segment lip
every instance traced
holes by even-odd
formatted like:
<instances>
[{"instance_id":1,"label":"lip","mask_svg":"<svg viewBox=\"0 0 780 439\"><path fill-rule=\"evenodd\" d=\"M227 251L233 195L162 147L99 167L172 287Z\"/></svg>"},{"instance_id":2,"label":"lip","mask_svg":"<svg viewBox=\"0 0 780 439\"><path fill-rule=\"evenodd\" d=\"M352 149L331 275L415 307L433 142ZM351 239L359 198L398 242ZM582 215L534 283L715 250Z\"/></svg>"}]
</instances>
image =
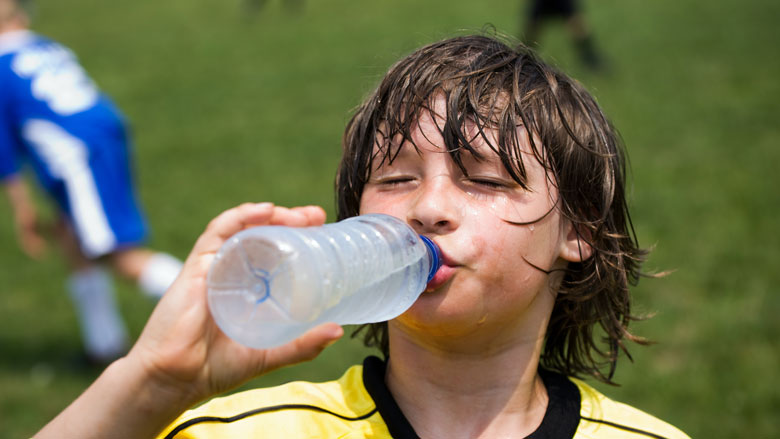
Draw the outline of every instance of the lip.
<instances>
[{"instance_id":1,"label":"lip","mask_svg":"<svg viewBox=\"0 0 780 439\"><path fill-rule=\"evenodd\" d=\"M429 292L433 291L437 289L450 280L455 273L455 267L443 264L437 271L432 279L428 283L426 287L425 292Z\"/></svg>"},{"instance_id":2,"label":"lip","mask_svg":"<svg viewBox=\"0 0 780 439\"><path fill-rule=\"evenodd\" d=\"M439 288L451 279L455 273L458 264L454 262L442 251L441 255L442 259L442 263L440 267L436 272L433 277L428 283L426 287L425 292L433 291Z\"/></svg>"}]
</instances>

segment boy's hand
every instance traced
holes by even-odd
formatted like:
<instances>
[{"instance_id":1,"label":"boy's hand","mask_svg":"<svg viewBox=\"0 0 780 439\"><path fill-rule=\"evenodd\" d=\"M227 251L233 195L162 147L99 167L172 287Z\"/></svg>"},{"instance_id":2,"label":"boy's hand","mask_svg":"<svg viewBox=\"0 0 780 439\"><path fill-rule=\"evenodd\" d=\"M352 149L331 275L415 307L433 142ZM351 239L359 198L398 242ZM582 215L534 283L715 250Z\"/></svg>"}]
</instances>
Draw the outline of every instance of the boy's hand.
<instances>
[{"instance_id":1,"label":"boy's hand","mask_svg":"<svg viewBox=\"0 0 780 439\"><path fill-rule=\"evenodd\" d=\"M325 324L315 328L289 344L269 350L255 350L234 342L221 332L211 317L207 303L206 276L215 254L225 240L239 231L251 226L268 224L294 226L322 225L326 216L321 208L312 206L289 209L265 204L245 204L225 212L213 220L197 241L178 278L157 305L139 339L127 356L111 364L89 388L37 434L37 438L77 437L81 438L126 437L154 437L185 410L201 400L236 386L253 377L282 366L313 358L344 333L337 324Z\"/></svg>"},{"instance_id":2,"label":"boy's hand","mask_svg":"<svg viewBox=\"0 0 780 439\"><path fill-rule=\"evenodd\" d=\"M213 320L207 304L206 276L216 252L226 240L239 231L257 225L316 226L324 224L326 214L320 207L310 206L289 209L262 202L262 204L244 204L223 213L213 220L197 241L177 279L158 304L139 339L125 360L142 369L156 385L172 390L193 403L234 387L253 377L283 366L314 358L327 346L337 340L344 332L337 324L325 324L313 329L298 339L281 347L265 350L258 350L243 346L224 335Z\"/></svg>"}]
</instances>

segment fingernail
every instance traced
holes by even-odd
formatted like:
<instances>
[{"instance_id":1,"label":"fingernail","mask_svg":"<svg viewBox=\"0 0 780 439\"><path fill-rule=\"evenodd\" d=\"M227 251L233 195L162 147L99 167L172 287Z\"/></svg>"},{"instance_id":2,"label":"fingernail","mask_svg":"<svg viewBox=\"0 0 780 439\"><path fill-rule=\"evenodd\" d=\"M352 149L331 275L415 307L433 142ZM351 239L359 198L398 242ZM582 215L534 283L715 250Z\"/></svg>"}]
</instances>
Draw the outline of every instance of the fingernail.
<instances>
[{"instance_id":1,"label":"fingernail","mask_svg":"<svg viewBox=\"0 0 780 439\"><path fill-rule=\"evenodd\" d=\"M335 326L330 329L329 337L333 340L331 340L327 343L327 347L333 344L337 341L344 335L344 331L342 327L340 326Z\"/></svg>"},{"instance_id":2,"label":"fingernail","mask_svg":"<svg viewBox=\"0 0 780 439\"><path fill-rule=\"evenodd\" d=\"M263 202L255 204L258 209L259 208L265 209L270 208L273 206L273 203L269 202Z\"/></svg>"}]
</instances>

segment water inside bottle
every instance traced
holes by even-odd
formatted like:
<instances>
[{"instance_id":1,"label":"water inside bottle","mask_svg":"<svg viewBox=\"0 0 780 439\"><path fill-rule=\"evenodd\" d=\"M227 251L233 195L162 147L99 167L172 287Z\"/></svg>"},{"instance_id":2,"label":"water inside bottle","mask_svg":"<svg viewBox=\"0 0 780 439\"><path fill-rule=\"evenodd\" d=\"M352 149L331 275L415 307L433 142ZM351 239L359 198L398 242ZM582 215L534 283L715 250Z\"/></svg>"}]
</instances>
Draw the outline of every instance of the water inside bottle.
<instances>
[{"instance_id":1,"label":"water inside bottle","mask_svg":"<svg viewBox=\"0 0 780 439\"><path fill-rule=\"evenodd\" d=\"M260 240L234 238L232 245L225 246L217 256L223 262L216 265L209 275L209 287L212 295L219 298L216 311L230 316L240 324L244 324L258 317L257 311L264 302L276 302L278 303L264 305L279 308L275 314L280 318L287 318L284 305L277 302L272 295L272 283L275 287L278 282L275 275L292 253L291 249L278 247Z\"/></svg>"}]
</instances>

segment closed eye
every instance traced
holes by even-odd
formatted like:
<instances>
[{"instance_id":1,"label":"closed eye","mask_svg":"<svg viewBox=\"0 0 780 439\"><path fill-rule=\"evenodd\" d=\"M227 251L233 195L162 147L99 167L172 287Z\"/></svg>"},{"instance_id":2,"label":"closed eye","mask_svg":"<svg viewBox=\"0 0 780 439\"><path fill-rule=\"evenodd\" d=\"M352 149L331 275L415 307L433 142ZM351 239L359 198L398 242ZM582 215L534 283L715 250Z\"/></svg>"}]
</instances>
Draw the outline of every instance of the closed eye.
<instances>
[{"instance_id":1,"label":"closed eye","mask_svg":"<svg viewBox=\"0 0 780 439\"><path fill-rule=\"evenodd\" d=\"M384 188L392 188L413 182L414 178L410 176L387 176L378 178L371 183L373 183L380 186Z\"/></svg>"},{"instance_id":2,"label":"closed eye","mask_svg":"<svg viewBox=\"0 0 780 439\"><path fill-rule=\"evenodd\" d=\"M476 185L486 188L491 189L499 189L506 188L509 186L504 182L502 181L483 178L477 178L473 177L468 179L469 182Z\"/></svg>"}]
</instances>

